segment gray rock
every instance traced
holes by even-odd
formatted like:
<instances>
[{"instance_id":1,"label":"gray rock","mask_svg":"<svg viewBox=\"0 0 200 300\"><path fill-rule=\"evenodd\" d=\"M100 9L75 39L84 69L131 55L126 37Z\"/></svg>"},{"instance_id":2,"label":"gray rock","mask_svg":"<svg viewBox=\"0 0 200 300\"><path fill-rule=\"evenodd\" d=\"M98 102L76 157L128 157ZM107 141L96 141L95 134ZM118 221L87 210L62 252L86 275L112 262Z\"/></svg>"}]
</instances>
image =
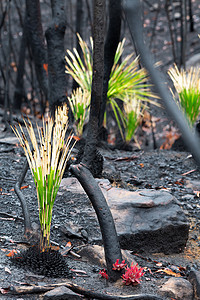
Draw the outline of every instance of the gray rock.
<instances>
[{"instance_id":1,"label":"gray rock","mask_svg":"<svg viewBox=\"0 0 200 300\"><path fill-rule=\"evenodd\" d=\"M65 286L61 286L45 293L43 299L43 300L47 300L51 299L56 300L62 300L79 300L83 298L79 295L75 293L66 287Z\"/></svg>"},{"instance_id":2,"label":"gray rock","mask_svg":"<svg viewBox=\"0 0 200 300\"><path fill-rule=\"evenodd\" d=\"M135 192L133 192L121 189L113 188L108 191L106 195L116 226L117 231L122 249L132 250L134 252L151 253L162 252L166 254L175 253L179 253L185 248L188 237L189 229L189 225L183 211L174 197L169 193L163 190L158 191L154 190L142 190Z\"/></svg>"},{"instance_id":3,"label":"gray rock","mask_svg":"<svg viewBox=\"0 0 200 300\"><path fill-rule=\"evenodd\" d=\"M191 283L187 280L182 278L170 278L160 289L160 293L165 296L167 297L171 297L177 300L193 300L193 287Z\"/></svg>"},{"instance_id":4,"label":"gray rock","mask_svg":"<svg viewBox=\"0 0 200 300\"><path fill-rule=\"evenodd\" d=\"M120 188L111 187L109 180L98 179L97 181L107 201L112 213L115 223L120 243L122 249L130 250L134 252L147 253L155 253L162 252L166 254L175 253L179 253L185 248L188 237L189 227L185 214L181 208L178 201L168 192L164 190L153 190L147 189L135 191L130 191ZM69 190L73 188L73 192L75 190L79 193L83 192L79 182L74 177L72 185L70 179L66 178L62 182L62 188ZM102 240L97 223L94 225L96 230L93 230L93 234L88 234L89 241L98 244L102 244ZM96 215L93 209L85 208L80 212L88 216L86 217L96 218Z\"/></svg>"},{"instance_id":5,"label":"gray rock","mask_svg":"<svg viewBox=\"0 0 200 300\"><path fill-rule=\"evenodd\" d=\"M194 271L196 270L192 271L189 273L189 277L188 278L191 284L193 285L194 289L194 299L196 300L200 300L200 272L198 271Z\"/></svg>"}]
</instances>

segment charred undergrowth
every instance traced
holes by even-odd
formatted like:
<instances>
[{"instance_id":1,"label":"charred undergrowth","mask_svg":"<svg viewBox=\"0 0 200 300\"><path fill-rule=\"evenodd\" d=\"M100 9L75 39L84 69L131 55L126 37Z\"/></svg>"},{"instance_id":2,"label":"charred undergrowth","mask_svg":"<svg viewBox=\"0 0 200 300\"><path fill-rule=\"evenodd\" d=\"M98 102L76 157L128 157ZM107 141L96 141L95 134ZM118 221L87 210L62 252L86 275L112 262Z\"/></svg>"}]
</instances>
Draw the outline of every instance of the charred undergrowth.
<instances>
[{"instance_id":1,"label":"charred undergrowth","mask_svg":"<svg viewBox=\"0 0 200 300\"><path fill-rule=\"evenodd\" d=\"M38 246L33 246L23 251L14 255L11 259L12 262L19 267L21 267L27 270L29 270L37 274L46 276L47 277L71 277L69 268L65 258L61 255L59 251L49 248L42 252Z\"/></svg>"}]
</instances>

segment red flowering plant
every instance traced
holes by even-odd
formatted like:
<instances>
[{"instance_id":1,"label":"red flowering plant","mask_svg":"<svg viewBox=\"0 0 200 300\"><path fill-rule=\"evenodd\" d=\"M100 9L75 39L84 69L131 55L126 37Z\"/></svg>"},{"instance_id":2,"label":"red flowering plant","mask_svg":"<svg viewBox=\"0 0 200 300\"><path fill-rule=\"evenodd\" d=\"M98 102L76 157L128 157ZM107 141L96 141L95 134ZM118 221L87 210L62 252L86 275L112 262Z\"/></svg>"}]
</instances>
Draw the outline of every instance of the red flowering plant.
<instances>
[{"instance_id":1,"label":"red flowering plant","mask_svg":"<svg viewBox=\"0 0 200 300\"><path fill-rule=\"evenodd\" d=\"M105 269L101 270L100 270L99 274L104 278L108 280L108 274L107 274Z\"/></svg>"},{"instance_id":2,"label":"red flowering plant","mask_svg":"<svg viewBox=\"0 0 200 300\"><path fill-rule=\"evenodd\" d=\"M119 259L118 258L114 264L113 263L113 268L111 269L119 271L125 268L127 264L126 264L124 259L121 263L119 263Z\"/></svg>"},{"instance_id":3,"label":"red flowering plant","mask_svg":"<svg viewBox=\"0 0 200 300\"><path fill-rule=\"evenodd\" d=\"M132 261L130 269L128 266L125 269L125 274L122 275L123 281L124 284L125 282L125 285L131 285L129 284L135 285L140 284L140 278L144 275L143 268L139 268L138 265L139 264L133 265L133 263Z\"/></svg>"}]
</instances>

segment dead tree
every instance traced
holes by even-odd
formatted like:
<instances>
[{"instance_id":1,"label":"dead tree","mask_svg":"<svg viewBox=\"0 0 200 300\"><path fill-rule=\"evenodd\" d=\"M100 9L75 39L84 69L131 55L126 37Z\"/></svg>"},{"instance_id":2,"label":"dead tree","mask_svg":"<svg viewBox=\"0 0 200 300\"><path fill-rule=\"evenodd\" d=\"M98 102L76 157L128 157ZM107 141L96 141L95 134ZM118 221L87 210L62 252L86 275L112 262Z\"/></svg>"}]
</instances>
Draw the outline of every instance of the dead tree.
<instances>
[{"instance_id":1,"label":"dead tree","mask_svg":"<svg viewBox=\"0 0 200 300\"><path fill-rule=\"evenodd\" d=\"M40 2L39 0L31 1L33 0L26 0L26 4L27 24L27 31L28 41L31 47L37 77L39 85L44 94L47 100L48 94L48 86L47 75L45 70L44 65L47 64L47 53L44 41L44 37L42 25L41 21Z\"/></svg>"},{"instance_id":2,"label":"dead tree","mask_svg":"<svg viewBox=\"0 0 200 300\"><path fill-rule=\"evenodd\" d=\"M25 58L27 43L27 31L26 24L27 26L26 15L25 17L23 29L23 33L20 47L19 56L18 62L17 73L15 88L14 99L14 104L13 102L14 109L20 110L21 108L23 98L25 98L24 85L24 80L23 78L25 70Z\"/></svg>"},{"instance_id":3,"label":"dead tree","mask_svg":"<svg viewBox=\"0 0 200 300\"><path fill-rule=\"evenodd\" d=\"M66 22L64 5L65 1L63 0L51 0L52 16L52 21L45 33L46 34L48 53L48 96L51 111L54 112L56 106L62 105L63 103L67 101L67 82L65 72L64 47L64 38L66 26ZM69 118L71 121L71 114Z\"/></svg>"},{"instance_id":4,"label":"dead tree","mask_svg":"<svg viewBox=\"0 0 200 300\"><path fill-rule=\"evenodd\" d=\"M121 24L121 0L109 0L109 22L105 44L104 51L104 69L103 90L103 95L101 103L100 115L99 120L99 127L101 130L102 124L103 126L104 115L106 108L107 99L108 85L109 80L111 71L114 61L115 54L120 40Z\"/></svg>"},{"instance_id":5,"label":"dead tree","mask_svg":"<svg viewBox=\"0 0 200 300\"><path fill-rule=\"evenodd\" d=\"M102 97L103 85L104 37L104 22L105 0L94 0L94 19L93 38L94 42L93 63L93 76L92 83L91 102L90 113L86 143L84 150L84 155L81 164L71 166L71 170L80 182L88 196L96 212L100 226L103 242L106 262L109 279L113 281L117 280L121 276L120 272L116 272L112 270L113 264L117 259L122 260L122 256L113 218L105 198L102 192L93 177L89 169L91 162L95 160L97 141L100 106Z\"/></svg>"}]
</instances>

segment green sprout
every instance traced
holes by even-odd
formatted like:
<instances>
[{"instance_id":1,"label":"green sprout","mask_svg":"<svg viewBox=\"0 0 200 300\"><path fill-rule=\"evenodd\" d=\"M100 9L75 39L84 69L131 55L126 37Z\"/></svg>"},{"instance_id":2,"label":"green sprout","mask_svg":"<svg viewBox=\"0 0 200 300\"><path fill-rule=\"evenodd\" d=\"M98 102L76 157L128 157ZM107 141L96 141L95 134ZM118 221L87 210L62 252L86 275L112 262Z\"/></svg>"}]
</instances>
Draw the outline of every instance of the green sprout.
<instances>
[{"instance_id":1,"label":"green sprout","mask_svg":"<svg viewBox=\"0 0 200 300\"><path fill-rule=\"evenodd\" d=\"M125 129L125 140L128 144L132 139L133 138L138 146L139 148L139 144L136 138L135 134L138 127L140 123L143 116L143 113L146 107L145 105L141 103L141 100L139 100L135 97L131 98L127 97L127 101L124 102L124 111Z\"/></svg>"},{"instance_id":2,"label":"green sprout","mask_svg":"<svg viewBox=\"0 0 200 300\"><path fill-rule=\"evenodd\" d=\"M88 118L89 114L89 110L91 94L85 89L83 91L81 88L77 88L72 94L71 97L68 97L69 103L75 119L76 121L77 136L81 136L83 131L83 127L87 118Z\"/></svg>"},{"instance_id":3,"label":"green sprout","mask_svg":"<svg viewBox=\"0 0 200 300\"><path fill-rule=\"evenodd\" d=\"M200 69L195 68L191 67L188 71L182 70L179 71L178 67L175 64L174 67L170 69L169 69L168 73L173 82L175 88L177 92L179 97L178 101L177 101L179 106L182 110L186 116L191 127L192 126L193 126L197 120L198 117L200 112Z\"/></svg>"},{"instance_id":4,"label":"green sprout","mask_svg":"<svg viewBox=\"0 0 200 300\"><path fill-rule=\"evenodd\" d=\"M159 105L154 101L149 99L150 97L157 98L155 94L150 91L150 86L147 82L148 78L146 70L143 68L139 69L139 61L138 57L132 60L133 54L128 55L121 63L119 62L124 51L125 38L123 41L119 43L116 52L108 86L107 99L107 104L110 104L112 109L118 126L123 139L125 139L122 126L126 126L128 120L125 120L124 113L117 103L116 99L119 99L126 103L127 99L127 95L131 99L134 97L136 101L140 101L140 107L146 107L144 102L150 102L156 105ZM82 91L86 90L91 94L92 76L92 68L93 62L92 58L93 44L92 38L90 38L91 50L89 48L78 34L79 41L83 56L83 61L75 48L72 54L71 50L67 50L66 63L66 73L71 75L73 78L79 85ZM106 112L104 118L106 121ZM74 114L75 120L77 116ZM133 122L132 118L131 122Z\"/></svg>"},{"instance_id":5,"label":"green sprout","mask_svg":"<svg viewBox=\"0 0 200 300\"><path fill-rule=\"evenodd\" d=\"M45 122L43 117L43 126L40 128L37 124L37 129L35 134L33 126L30 120L31 119L23 120L30 140L30 143L21 125L19 123L19 131L16 126L12 127L12 128L20 143L25 153L36 187L39 211L39 218L41 229L41 239L40 244L42 252L43 251L50 246L50 231L53 207L65 168L70 156L74 143L72 143L73 135L68 135L65 143L65 137L68 126L68 109L66 105L62 107L58 107L55 113L55 120L49 117ZM37 140L36 133L38 134L39 138L39 143Z\"/></svg>"}]
</instances>

